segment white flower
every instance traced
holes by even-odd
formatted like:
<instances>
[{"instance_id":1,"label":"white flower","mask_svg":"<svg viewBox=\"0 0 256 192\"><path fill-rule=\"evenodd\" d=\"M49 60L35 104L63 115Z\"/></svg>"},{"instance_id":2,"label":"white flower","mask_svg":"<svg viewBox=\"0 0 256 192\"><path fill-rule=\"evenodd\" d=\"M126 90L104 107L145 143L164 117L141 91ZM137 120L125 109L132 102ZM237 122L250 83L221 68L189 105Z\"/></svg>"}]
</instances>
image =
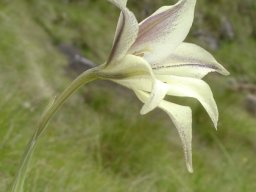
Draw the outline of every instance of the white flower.
<instances>
[{"instance_id":1,"label":"white flower","mask_svg":"<svg viewBox=\"0 0 256 192\"><path fill-rule=\"evenodd\" d=\"M138 23L134 15L126 6L127 0L108 0L121 10L121 14L118 23L111 53L106 63L98 68L96 72L98 77L111 80L133 90L137 96L144 104L141 110L141 114L145 114L158 107L164 110L170 117L177 129L183 145L187 167L190 172L193 172L192 163L192 149L191 145L192 139L192 113L190 107L178 105L164 100L165 94L181 97L189 97L196 98L203 106L209 115L215 127L217 127L218 115L217 107L211 91L208 85L201 79L210 72L217 72L225 75L229 74L227 70L216 61L212 55L202 48L194 44L183 42L187 35L193 22L196 0L181 0L174 5L162 7L140 23Z\"/></svg>"},{"instance_id":2,"label":"white flower","mask_svg":"<svg viewBox=\"0 0 256 192\"><path fill-rule=\"evenodd\" d=\"M67 99L83 85L99 78L113 81L129 88L133 90L137 96L144 104L141 110L141 114L145 114L158 107L162 109L168 114L178 130L184 149L187 168L191 172L193 171L192 164L192 113L189 107L175 104L163 99L167 95L182 97L192 97L198 99L205 109L216 127L218 119L218 112L216 104L209 86L201 79L210 72L217 72L225 75L229 74L227 70L218 63L210 53L198 46L193 44L183 42L189 31L193 20L196 0L181 0L173 6L166 6L162 7L142 22L138 23L134 15L126 6L127 0L108 0L121 10L121 14L118 23L111 53L106 63L86 71L76 78L48 107L42 117L34 134L29 143L22 159L21 164L12 186L12 192L18 192L23 191L23 187L29 163L37 144L39 138L46 128L48 123L51 118Z\"/></svg>"}]
</instances>

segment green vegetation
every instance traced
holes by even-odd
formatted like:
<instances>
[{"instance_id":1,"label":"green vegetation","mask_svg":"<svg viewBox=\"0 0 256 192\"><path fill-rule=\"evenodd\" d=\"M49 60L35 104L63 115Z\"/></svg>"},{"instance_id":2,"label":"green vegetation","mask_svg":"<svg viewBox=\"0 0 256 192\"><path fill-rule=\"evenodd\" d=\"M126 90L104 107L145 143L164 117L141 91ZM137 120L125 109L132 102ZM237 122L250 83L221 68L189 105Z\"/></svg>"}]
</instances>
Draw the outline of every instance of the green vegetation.
<instances>
[{"instance_id":1,"label":"green vegetation","mask_svg":"<svg viewBox=\"0 0 256 192\"><path fill-rule=\"evenodd\" d=\"M198 0L196 18L189 40L207 47L207 43L194 34L200 30L206 31L219 42L218 49L213 54L233 75L228 78L212 74L206 79L212 88L220 112L219 131L215 131L202 107L194 101L186 100L193 108L193 146L194 174L189 174L186 169L181 143L174 127L166 114L158 109L145 116L139 116L141 104L131 92L109 82L99 82L90 84L82 89L66 103L49 125L40 142L34 156L25 185L25 191L38 192L53 192L57 191L78 192L84 191L95 192L168 192L172 191L187 192L210 192L223 191L228 192L255 191L256 169L255 152L256 118L245 110L244 101L247 91L236 91L230 81L232 79L245 80L251 83L256 83L256 49L255 24L256 0L203 0ZM65 88L75 74L66 73L67 61L57 48L61 43L71 44L96 63L102 63L106 58L110 49L119 11L106 1L90 0L18 0L14 1L2 0L0 4L0 165L0 191L8 191L26 145L33 133L40 116L48 102ZM146 0L142 1L131 0L129 4L141 20L145 15L142 9L147 8L146 13L151 12L163 4L169 4L170 0L159 0L152 3ZM220 30L223 17L227 17L232 24L235 36L232 40L222 36ZM180 99L176 102L184 101Z\"/></svg>"}]
</instances>

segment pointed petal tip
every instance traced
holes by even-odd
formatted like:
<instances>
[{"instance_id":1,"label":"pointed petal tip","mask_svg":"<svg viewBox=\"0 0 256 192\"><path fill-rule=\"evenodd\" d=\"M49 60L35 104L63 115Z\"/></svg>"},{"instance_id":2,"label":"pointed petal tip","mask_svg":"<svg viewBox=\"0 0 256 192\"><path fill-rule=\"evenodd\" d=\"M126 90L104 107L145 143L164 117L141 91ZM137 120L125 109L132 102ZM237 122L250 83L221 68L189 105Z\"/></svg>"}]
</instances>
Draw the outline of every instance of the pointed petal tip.
<instances>
[{"instance_id":1,"label":"pointed petal tip","mask_svg":"<svg viewBox=\"0 0 256 192\"><path fill-rule=\"evenodd\" d=\"M186 160L186 165L188 172L192 174L194 172L193 168L192 161L191 162L187 161Z\"/></svg>"},{"instance_id":2,"label":"pointed petal tip","mask_svg":"<svg viewBox=\"0 0 256 192\"><path fill-rule=\"evenodd\" d=\"M140 114L143 115L147 114L147 113L151 111L149 109L145 107L145 106L144 104L140 111Z\"/></svg>"},{"instance_id":3,"label":"pointed petal tip","mask_svg":"<svg viewBox=\"0 0 256 192\"><path fill-rule=\"evenodd\" d=\"M192 158L192 150L191 148L189 153L188 154L185 150L185 152L186 166L189 173L193 173L193 169Z\"/></svg>"},{"instance_id":4,"label":"pointed petal tip","mask_svg":"<svg viewBox=\"0 0 256 192\"><path fill-rule=\"evenodd\" d=\"M223 67L223 69L221 69L220 68L219 73L225 76L231 75L230 74L230 72Z\"/></svg>"},{"instance_id":5,"label":"pointed petal tip","mask_svg":"<svg viewBox=\"0 0 256 192\"><path fill-rule=\"evenodd\" d=\"M192 174L193 174L194 171L193 170L192 166L187 166L188 172Z\"/></svg>"},{"instance_id":6,"label":"pointed petal tip","mask_svg":"<svg viewBox=\"0 0 256 192\"><path fill-rule=\"evenodd\" d=\"M226 76L230 75L230 72L222 65L217 61L215 59L216 63L216 67L215 72L217 72L221 74L222 75Z\"/></svg>"},{"instance_id":7,"label":"pointed petal tip","mask_svg":"<svg viewBox=\"0 0 256 192\"><path fill-rule=\"evenodd\" d=\"M217 129L218 125L218 121L219 115L217 110L217 114L215 118L212 118L212 121L215 129L217 132L218 127Z\"/></svg>"},{"instance_id":8,"label":"pointed petal tip","mask_svg":"<svg viewBox=\"0 0 256 192\"><path fill-rule=\"evenodd\" d=\"M214 123L214 127L217 132L218 130L217 123L218 122Z\"/></svg>"}]
</instances>

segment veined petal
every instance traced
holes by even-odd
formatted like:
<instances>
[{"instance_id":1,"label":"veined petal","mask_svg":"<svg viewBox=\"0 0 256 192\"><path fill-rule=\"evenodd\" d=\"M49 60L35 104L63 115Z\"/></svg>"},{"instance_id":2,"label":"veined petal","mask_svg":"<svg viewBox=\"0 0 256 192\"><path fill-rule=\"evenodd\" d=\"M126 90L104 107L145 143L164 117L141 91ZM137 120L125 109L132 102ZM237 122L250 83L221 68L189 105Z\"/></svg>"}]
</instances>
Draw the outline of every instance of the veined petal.
<instances>
[{"instance_id":1,"label":"veined petal","mask_svg":"<svg viewBox=\"0 0 256 192\"><path fill-rule=\"evenodd\" d=\"M193 172L192 161L192 112L190 108L188 107L179 105L169 102L163 100L163 101L160 102L159 107L167 113L173 122L178 131L180 137L182 142L186 161L187 168L189 172ZM143 102L147 101L149 96L150 95L145 92L141 91L136 91L135 89L135 93L139 99Z\"/></svg>"},{"instance_id":2,"label":"veined petal","mask_svg":"<svg viewBox=\"0 0 256 192\"><path fill-rule=\"evenodd\" d=\"M185 106L178 105L170 102L164 101L162 101L159 107L165 111L169 116L173 122L178 131L181 141L182 141L186 164L188 171L192 173L193 172L192 159L192 112L190 108Z\"/></svg>"},{"instance_id":3,"label":"veined petal","mask_svg":"<svg viewBox=\"0 0 256 192\"><path fill-rule=\"evenodd\" d=\"M214 57L208 52L204 49L197 45L190 43L182 43L164 60L152 65L155 74L172 75L191 77L198 78L202 78L210 72L217 72L223 75L229 75L229 73L222 65L218 63Z\"/></svg>"},{"instance_id":4,"label":"veined petal","mask_svg":"<svg viewBox=\"0 0 256 192\"><path fill-rule=\"evenodd\" d=\"M123 18L124 20L123 15L122 11L121 11L118 21L116 28L116 30L114 38L114 43L116 39L116 38L118 35L118 33L120 33L121 28L123 24ZM118 3L120 3L122 7L126 7L127 3L127 0L120 0L120 2Z\"/></svg>"},{"instance_id":5,"label":"veined petal","mask_svg":"<svg viewBox=\"0 0 256 192\"><path fill-rule=\"evenodd\" d=\"M134 43L138 33L139 28L138 23L135 16L134 15L126 6L127 0L108 0L115 5L121 10L121 14L118 23L111 53L106 64L107 65L109 65L112 61L116 60L120 60L123 56L124 57L127 52L133 43Z\"/></svg>"},{"instance_id":6,"label":"veined petal","mask_svg":"<svg viewBox=\"0 0 256 192\"><path fill-rule=\"evenodd\" d=\"M209 115L215 127L216 128L217 128L218 116L218 111L217 106L210 88L207 83L206 83L202 80L193 78L165 75L157 75L157 78L169 84L170 88L168 92L169 95L177 96L182 97L192 97L197 99L203 106Z\"/></svg>"},{"instance_id":7,"label":"veined petal","mask_svg":"<svg viewBox=\"0 0 256 192\"><path fill-rule=\"evenodd\" d=\"M174 50L186 37L191 27L193 21L194 15L194 11L196 0L180 0L179 2L172 6L163 7L158 10L152 15L140 23L138 36L135 42L129 51L130 53L139 54L144 54L145 59L151 64L158 63L157 61L162 59L168 56L170 52Z\"/></svg>"}]
</instances>

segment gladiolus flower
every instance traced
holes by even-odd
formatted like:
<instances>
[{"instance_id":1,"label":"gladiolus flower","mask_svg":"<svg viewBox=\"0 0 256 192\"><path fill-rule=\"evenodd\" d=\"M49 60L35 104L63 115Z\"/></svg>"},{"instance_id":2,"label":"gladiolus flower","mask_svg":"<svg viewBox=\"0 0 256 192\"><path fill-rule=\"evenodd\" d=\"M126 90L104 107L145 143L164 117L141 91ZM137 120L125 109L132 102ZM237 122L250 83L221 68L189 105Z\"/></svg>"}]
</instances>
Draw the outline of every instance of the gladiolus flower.
<instances>
[{"instance_id":1,"label":"gladiolus flower","mask_svg":"<svg viewBox=\"0 0 256 192\"><path fill-rule=\"evenodd\" d=\"M217 107L211 91L208 85L201 79L210 72L217 72L224 75L229 75L228 71L216 61L212 55L202 48L194 44L183 42L187 35L193 22L196 0L181 0L173 6L165 6L160 8L149 17L138 23L134 15L126 6L127 0L108 0L121 10L121 14L118 23L111 53L106 63L99 67L96 72L98 77L105 79L111 80L133 90L137 96L144 104L141 110L141 114L145 114L158 107L164 110L170 117L177 129L183 145L187 167L190 172L192 172L192 151L191 147L192 137L192 113L190 107L178 105L165 100L163 98L167 95L196 98L203 106L209 115L215 127L217 127L218 115Z\"/></svg>"},{"instance_id":2,"label":"gladiolus flower","mask_svg":"<svg viewBox=\"0 0 256 192\"><path fill-rule=\"evenodd\" d=\"M135 16L126 6L128 0L108 0L121 10L111 52L106 62L81 74L57 97L44 113L36 131L27 147L21 163L20 169L17 173L12 189L13 192L19 192L23 191L24 182L30 159L35 148L40 135L44 131L49 120L66 100L77 90L83 85L91 81L98 79L103 79L110 80L129 88L134 91L137 96L144 104L141 110L141 114L145 114L158 107L165 111L170 117L177 129L183 145L188 172L193 172L192 163L192 113L190 107L176 104L164 99L166 95L181 97L191 97L196 99L202 104L216 128L218 120L218 110L210 88L202 79L206 75L210 72L217 72L223 75L229 75L228 71L216 61L212 55L202 48L194 44L183 42L187 35L193 22L196 0L179 0L175 5L162 7L155 12L149 17L138 23Z\"/></svg>"}]
</instances>

